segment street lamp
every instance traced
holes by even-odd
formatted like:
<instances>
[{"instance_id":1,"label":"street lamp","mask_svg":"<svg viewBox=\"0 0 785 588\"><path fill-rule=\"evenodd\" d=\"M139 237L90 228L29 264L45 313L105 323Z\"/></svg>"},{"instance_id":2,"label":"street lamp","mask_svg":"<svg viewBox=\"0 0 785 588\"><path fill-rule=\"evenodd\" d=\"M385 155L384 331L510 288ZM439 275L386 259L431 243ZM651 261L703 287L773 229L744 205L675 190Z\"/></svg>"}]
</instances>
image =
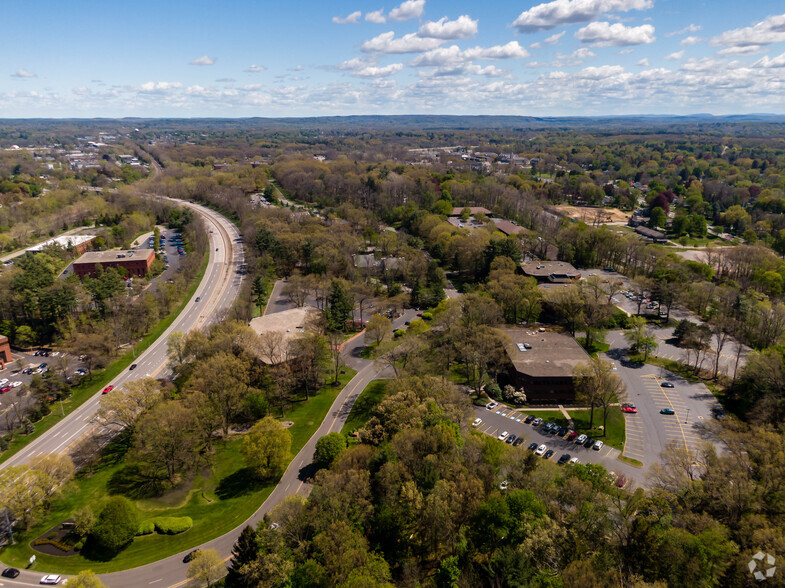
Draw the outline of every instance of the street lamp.
<instances>
[{"instance_id":1,"label":"street lamp","mask_svg":"<svg viewBox=\"0 0 785 588\"><path fill-rule=\"evenodd\" d=\"M688 422L690 409L688 407L687 412L687 414L685 419L684 424L687 424Z\"/></svg>"}]
</instances>

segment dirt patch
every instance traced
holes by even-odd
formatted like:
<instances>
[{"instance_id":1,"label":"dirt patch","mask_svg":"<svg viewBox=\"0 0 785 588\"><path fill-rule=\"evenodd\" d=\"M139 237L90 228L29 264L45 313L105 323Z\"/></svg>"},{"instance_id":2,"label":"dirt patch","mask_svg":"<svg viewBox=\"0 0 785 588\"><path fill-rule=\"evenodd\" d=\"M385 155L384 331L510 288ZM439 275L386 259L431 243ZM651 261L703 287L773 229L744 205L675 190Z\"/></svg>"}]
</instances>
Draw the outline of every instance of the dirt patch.
<instances>
[{"instance_id":1,"label":"dirt patch","mask_svg":"<svg viewBox=\"0 0 785 588\"><path fill-rule=\"evenodd\" d=\"M631 213L627 213L615 208L591 207L581 207L565 205L559 205L552 208L560 215L572 219L577 219L590 224L597 221L599 215L599 223L618 222L627 222Z\"/></svg>"}]
</instances>

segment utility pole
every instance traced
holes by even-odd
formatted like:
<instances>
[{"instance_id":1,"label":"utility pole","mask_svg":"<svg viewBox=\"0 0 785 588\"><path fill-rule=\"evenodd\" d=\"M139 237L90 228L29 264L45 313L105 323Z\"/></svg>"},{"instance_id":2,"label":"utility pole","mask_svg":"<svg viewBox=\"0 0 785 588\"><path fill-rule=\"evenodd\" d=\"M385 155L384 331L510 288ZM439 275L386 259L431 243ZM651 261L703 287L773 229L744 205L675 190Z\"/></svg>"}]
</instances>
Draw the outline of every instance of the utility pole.
<instances>
[{"instance_id":1,"label":"utility pole","mask_svg":"<svg viewBox=\"0 0 785 588\"><path fill-rule=\"evenodd\" d=\"M8 515L7 507L3 509L4 519L4 526L10 539L10 544L13 545L15 544L12 528Z\"/></svg>"}]
</instances>

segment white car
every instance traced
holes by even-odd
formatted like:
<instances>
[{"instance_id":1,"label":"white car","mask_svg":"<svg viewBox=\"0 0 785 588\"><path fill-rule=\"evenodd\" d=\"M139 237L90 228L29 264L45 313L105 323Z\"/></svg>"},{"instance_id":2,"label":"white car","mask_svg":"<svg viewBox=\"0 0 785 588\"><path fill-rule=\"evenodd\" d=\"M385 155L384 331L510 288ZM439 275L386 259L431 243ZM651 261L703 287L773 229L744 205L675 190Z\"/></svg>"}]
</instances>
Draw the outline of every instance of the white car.
<instances>
[{"instance_id":1,"label":"white car","mask_svg":"<svg viewBox=\"0 0 785 588\"><path fill-rule=\"evenodd\" d=\"M603 441L599 440L594 444L593 448L594 450L599 451L604 445Z\"/></svg>"},{"instance_id":2,"label":"white car","mask_svg":"<svg viewBox=\"0 0 785 588\"><path fill-rule=\"evenodd\" d=\"M586 442L588 438L585 434L581 434L576 438L575 443L576 444L581 445L585 442Z\"/></svg>"},{"instance_id":3,"label":"white car","mask_svg":"<svg viewBox=\"0 0 785 588\"><path fill-rule=\"evenodd\" d=\"M59 584L61 580L61 576L52 574L42 577L39 583L47 585L55 585Z\"/></svg>"},{"instance_id":4,"label":"white car","mask_svg":"<svg viewBox=\"0 0 785 588\"><path fill-rule=\"evenodd\" d=\"M535 455L540 456L544 454L547 449L546 445L541 443L535 451Z\"/></svg>"},{"instance_id":5,"label":"white car","mask_svg":"<svg viewBox=\"0 0 785 588\"><path fill-rule=\"evenodd\" d=\"M499 489L503 491L507 489L509 485L509 483L506 479L499 484Z\"/></svg>"},{"instance_id":6,"label":"white car","mask_svg":"<svg viewBox=\"0 0 785 588\"><path fill-rule=\"evenodd\" d=\"M3 386L7 384L9 380L6 378L4 378L0 380L0 386Z\"/></svg>"},{"instance_id":7,"label":"white car","mask_svg":"<svg viewBox=\"0 0 785 588\"><path fill-rule=\"evenodd\" d=\"M578 457L574 457L569 460L570 465L571 464L577 464L579 463L579 459Z\"/></svg>"},{"instance_id":8,"label":"white car","mask_svg":"<svg viewBox=\"0 0 785 588\"><path fill-rule=\"evenodd\" d=\"M495 409L498 405L498 403L496 402L491 402L487 404L486 407L487 410L491 410Z\"/></svg>"},{"instance_id":9,"label":"white car","mask_svg":"<svg viewBox=\"0 0 785 588\"><path fill-rule=\"evenodd\" d=\"M15 388L21 386L23 382L19 381L15 381L10 383L10 386Z\"/></svg>"},{"instance_id":10,"label":"white car","mask_svg":"<svg viewBox=\"0 0 785 588\"><path fill-rule=\"evenodd\" d=\"M499 440L505 440L509 434L507 431L503 431L498 437Z\"/></svg>"},{"instance_id":11,"label":"white car","mask_svg":"<svg viewBox=\"0 0 785 588\"><path fill-rule=\"evenodd\" d=\"M472 427L477 427L483 422L481 418L476 418L472 423Z\"/></svg>"}]
</instances>

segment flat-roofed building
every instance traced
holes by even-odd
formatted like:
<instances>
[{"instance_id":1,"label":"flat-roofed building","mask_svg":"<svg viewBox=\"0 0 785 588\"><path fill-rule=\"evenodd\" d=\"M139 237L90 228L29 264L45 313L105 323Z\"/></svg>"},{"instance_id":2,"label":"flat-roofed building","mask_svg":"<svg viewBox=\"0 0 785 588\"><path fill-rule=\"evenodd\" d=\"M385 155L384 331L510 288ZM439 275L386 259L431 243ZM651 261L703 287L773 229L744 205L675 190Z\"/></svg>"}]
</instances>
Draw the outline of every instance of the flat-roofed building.
<instances>
[{"instance_id":1,"label":"flat-roofed building","mask_svg":"<svg viewBox=\"0 0 785 588\"><path fill-rule=\"evenodd\" d=\"M574 338L566 334L556 331L521 328L500 329L510 340L505 349L509 362L507 374L511 384L517 388L523 388L529 403L549 404L573 403L575 399L573 375L576 366L589 361L590 357Z\"/></svg>"},{"instance_id":2,"label":"flat-roofed building","mask_svg":"<svg viewBox=\"0 0 785 588\"><path fill-rule=\"evenodd\" d=\"M471 217L476 214L485 214L487 217L492 215L491 211L486 208L482 207L454 207L452 212L450 216L462 216L464 209L468 209L470 212Z\"/></svg>"},{"instance_id":3,"label":"flat-roofed building","mask_svg":"<svg viewBox=\"0 0 785 588\"><path fill-rule=\"evenodd\" d=\"M525 261L520 265L525 275L535 277L539 282L562 283L576 281L581 278L581 274L570 264L566 262L532 260L534 261Z\"/></svg>"},{"instance_id":4,"label":"flat-roofed building","mask_svg":"<svg viewBox=\"0 0 785 588\"><path fill-rule=\"evenodd\" d=\"M93 235L71 235L56 237L28 248L27 251L32 252L38 252L52 246L58 246L64 249L72 248L80 255L84 254L89 244L97 236Z\"/></svg>"},{"instance_id":5,"label":"flat-roofed building","mask_svg":"<svg viewBox=\"0 0 785 588\"><path fill-rule=\"evenodd\" d=\"M654 229L648 227L642 226L638 226L635 228L635 232L647 239L655 243L663 243L667 242L667 236L663 233Z\"/></svg>"},{"instance_id":6,"label":"flat-roofed building","mask_svg":"<svg viewBox=\"0 0 785 588\"><path fill-rule=\"evenodd\" d=\"M153 249L138 249L134 250L95 251L86 253L73 262L73 270L76 275L81 278L95 275L97 266L104 269L115 268L122 268L131 276L143 277L149 272L156 256Z\"/></svg>"}]
</instances>

